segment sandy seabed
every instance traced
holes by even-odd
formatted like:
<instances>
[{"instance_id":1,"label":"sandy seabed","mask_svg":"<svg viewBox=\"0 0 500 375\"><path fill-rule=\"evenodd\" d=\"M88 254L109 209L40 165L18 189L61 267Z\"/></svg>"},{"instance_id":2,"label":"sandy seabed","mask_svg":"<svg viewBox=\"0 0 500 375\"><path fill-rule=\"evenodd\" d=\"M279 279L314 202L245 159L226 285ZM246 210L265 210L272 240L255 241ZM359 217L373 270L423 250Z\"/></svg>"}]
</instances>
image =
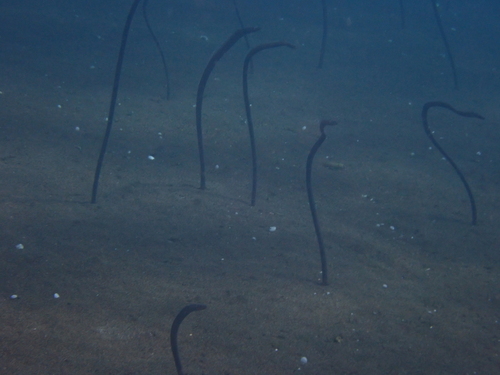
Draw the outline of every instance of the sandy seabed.
<instances>
[{"instance_id":1,"label":"sandy seabed","mask_svg":"<svg viewBox=\"0 0 500 375\"><path fill-rule=\"evenodd\" d=\"M174 6L166 15L169 22L159 23L161 12L151 4L151 19L164 45L171 76L171 98L166 100L164 75L156 49L139 14L131 29L112 133L101 176L97 204L89 204L95 165L105 126L120 35L129 5L105 9L96 17L93 9L54 5L10 4L2 12L0 111L0 373L5 374L175 374L169 343L170 324L183 306L193 303L207 304L207 309L189 316L179 330L179 344L186 374L488 374L500 373L500 352L499 121L500 78L494 68L499 57L476 42L481 29L454 39L461 90L452 90L448 63L431 19L398 30L397 13L355 15L333 11L324 68L316 69L321 25L286 17L277 22L271 14L261 20L262 31L251 36L252 45L284 38L298 46L297 50L277 49L257 55L249 82L258 153L258 190L256 206L250 207L251 163L247 128L241 92L241 68L246 49L240 42L219 62L208 83L204 98L203 117L208 189L199 190L199 170L194 111L197 84L209 56L234 31L235 21L220 21L234 10L210 7L210 2L194 2L191 18ZM472 227L468 197L457 175L425 137L419 112L426 101L443 100L460 109L480 112L487 120L464 119L442 109L432 109L428 117L435 134L466 176L476 199L479 223ZM321 119L336 120L314 162L313 187L329 265L329 286L320 286L319 254L305 189L305 161L318 136Z\"/></svg>"}]
</instances>

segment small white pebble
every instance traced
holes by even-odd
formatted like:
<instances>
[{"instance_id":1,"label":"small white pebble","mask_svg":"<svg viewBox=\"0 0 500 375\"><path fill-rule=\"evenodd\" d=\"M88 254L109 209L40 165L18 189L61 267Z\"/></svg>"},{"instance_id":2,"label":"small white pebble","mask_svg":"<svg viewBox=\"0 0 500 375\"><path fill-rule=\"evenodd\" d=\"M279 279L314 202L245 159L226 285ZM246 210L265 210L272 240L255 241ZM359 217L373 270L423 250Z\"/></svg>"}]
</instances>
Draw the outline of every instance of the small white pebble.
<instances>
[{"instance_id":1,"label":"small white pebble","mask_svg":"<svg viewBox=\"0 0 500 375\"><path fill-rule=\"evenodd\" d=\"M17 250L21 250L24 249L24 245L21 243L20 243L15 246Z\"/></svg>"},{"instance_id":2,"label":"small white pebble","mask_svg":"<svg viewBox=\"0 0 500 375\"><path fill-rule=\"evenodd\" d=\"M221 167L218 165L219 164L215 165L215 169L217 170Z\"/></svg>"},{"instance_id":3,"label":"small white pebble","mask_svg":"<svg viewBox=\"0 0 500 375\"><path fill-rule=\"evenodd\" d=\"M307 128L308 127L304 126L303 125L302 130L306 130Z\"/></svg>"},{"instance_id":4,"label":"small white pebble","mask_svg":"<svg viewBox=\"0 0 500 375\"><path fill-rule=\"evenodd\" d=\"M155 160L155 157L153 155L149 155L148 158L150 160Z\"/></svg>"},{"instance_id":5,"label":"small white pebble","mask_svg":"<svg viewBox=\"0 0 500 375\"><path fill-rule=\"evenodd\" d=\"M58 293L54 293L53 296L56 300L57 299L61 297L60 296Z\"/></svg>"},{"instance_id":6,"label":"small white pebble","mask_svg":"<svg viewBox=\"0 0 500 375\"><path fill-rule=\"evenodd\" d=\"M307 364L308 361L306 357L301 357L300 359L300 363L304 365Z\"/></svg>"},{"instance_id":7,"label":"small white pebble","mask_svg":"<svg viewBox=\"0 0 500 375\"><path fill-rule=\"evenodd\" d=\"M475 155L481 156L482 155L481 151L479 151L475 153L477 154Z\"/></svg>"},{"instance_id":8,"label":"small white pebble","mask_svg":"<svg viewBox=\"0 0 500 375\"><path fill-rule=\"evenodd\" d=\"M10 296L10 299L19 299L19 296L15 294L14 294Z\"/></svg>"},{"instance_id":9,"label":"small white pebble","mask_svg":"<svg viewBox=\"0 0 500 375\"><path fill-rule=\"evenodd\" d=\"M386 288L389 286L386 284L381 285L384 287L382 288Z\"/></svg>"},{"instance_id":10,"label":"small white pebble","mask_svg":"<svg viewBox=\"0 0 500 375\"><path fill-rule=\"evenodd\" d=\"M256 237L252 237L252 240L255 241L258 239Z\"/></svg>"},{"instance_id":11,"label":"small white pebble","mask_svg":"<svg viewBox=\"0 0 500 375\"><path fill-rule=\"evenodd\" d=\"M394 226L390 226L389 228L394 231L395 229L395 227Z\"/></svg>"},{"instance_id":12,"label":"small white pebble","mask_svg":"<svg viewBox=\"0 0 500 375\"><path fill-rule=\"evenodd\" d=\"M57 105L57 106L59 109L63 107L61 105Z\"/></svg>"},{"instance_id":13,"label":"small white pebble","mask_svg":"<svg viewBox=\"0 0 500 375\"><path fill-rule=\"evenodd\" d=\"M75 131L80 131L80 127L76 126L75 129Z\"/></svg>"},{"instance_id":14,"label":"small white pebble","mask_svg":"<svg viewBox=\"0 0 500 375\"><path fill-rule=\"evenodd\" d=\"M277 228L276 226L272 226L269 228L269 232L274 232L278 229Z\"/></svg>"}]
</instances>

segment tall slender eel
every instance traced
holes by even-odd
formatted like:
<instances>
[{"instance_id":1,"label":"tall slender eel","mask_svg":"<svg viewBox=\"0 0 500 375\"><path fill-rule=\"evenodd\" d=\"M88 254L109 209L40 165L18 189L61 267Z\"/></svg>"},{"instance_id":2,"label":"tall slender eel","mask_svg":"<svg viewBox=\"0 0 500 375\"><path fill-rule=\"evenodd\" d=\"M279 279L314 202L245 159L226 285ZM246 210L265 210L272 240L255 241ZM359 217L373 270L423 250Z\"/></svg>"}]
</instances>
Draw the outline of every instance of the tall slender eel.
<instances>
[{"instance_id":1,"label":"tall slender eel","mask_svg":"<svg viewBox=\"0 0 500 375\"><path fill-rule=\"evenodd\" d=\"M324 56L326 48L327 38L328 28L328 24L327 9L326 0L321 0L322 8L322 14L323 26L322 37L319 60L317 68L321 69L323 65Z\"/></svg>"},{"instance_id":2,"label":"tall slender eel","mask_svg":"<svg viewBox=\"0 0 500 375\"><path fill-rule=\"evenodd\" d=\"M177 339L178 331L181 323L191 312L203 310L207 308L207 306L202 304L191 304L184 307L178 314L172 323L170 336L171 348L177 372L178 375L183 375L182 366L179 354Z\"/></svg>"},{"instance_id":3,"label":"tall slender eel","mask_svg":"<svg viewBox=\"0 0 500 375\"><path fill-rule=\"evenodd\" d=\"M465 112L457 110L447 103L443 102L428 102L424 104L421 115L424 129L427 136L438 150L450 164L453 168L461 180L467 192L470 202L472 217L471 225L476 225L477 221L477 217L475 201L471 190L464 176L455 163L438 143L433 136L428 124L427 118L428 110L433 107L441 107L449 110L460 116L484 120L484 117L474 112Z\"/></svg>"},{"instance_id":4,"label":"tall slender eel","mask_svg":"<svg viewBox=\"0 0 500 375\"><path fill-rule=\"evenodd\" d=\"M166 99L169 100L170 98L170 82L168 69L163 51L159 42L150 25L149 20L147 14L147 8L148 0L144 0L143 5L143 15L146 25L160 54L164 71L166 82Z\"/></svg>"},{"instance_id":5,"label":"tall slender eel","mask_svg":"<svg viewBox=\"0 0 500 375\"><path fill-rule=\"evenodd\" d=\"M241 38L246 35L260 30L260 28L254 27L240 29L234 32L218 50L213 54L206 67L199 82L196 103L196 122L198 146L200 165L200 189L204 190L206 188L205 175L205 166L203 142L202 121L202 110L203 94L209 77L216 64L229 49Z\"/></svg>"},{"instance_id":6,"label":"tall slender eel","mask_svg":"<svg viewBox=\"0 0 500 375\"><path fill-rule=\"evenodd\" d=\"M285 46L295 49L295 46L286 42L272 42L270 43L262 44L253 48L253 49L249 51L244 61L243 74L243 93L248 126L252 157L252 182L251 205L255 207L257 182L257 161L255 141L253 124L248 93L248 68L254 55L262 50Z\"/></svg>"},{"instance_id":7,"label":"tall slender eel","mask_svg":"<svg viewBox=\"0 0 500 375\"><path fill-rule=\"evenodd\" d=\"M112 127L114 116L120 79L126 45L130 27L137 8L141 0L134 0L129 12L123 31L122 36L120 49L115 71L114 81L110 105L107 122L107 125L100 152L95 172L92 193L91 202L92 204L96 203L99 180L103 162Z\"/></svg>"},{"instance_id":8,"label":"tall slender eel","mask_svg":"<svg viewBox=\"0 0 500 375\"><path fill-rule=\"evenodd\" d=\"M322 280L321 285L328 285L328 276L327 263L322 236L316 210L315 200L313 194L311 178L313 161L316 153L327 137L323 129L327 126L332 126L338 123L334 121L322 120L320 124L320 129L321 135L311 149L307 159L306 170L306 184L309 204L319 247L321 261L322 275Z\"/></svg>"},{"instance_id":9,"label":"tall slender eel","mask_svg":"<svg viewBox=\"0 0 500 375\"><path fill-rule=\"evenodd\" d=\"M454 88L458 90L459 86L458 85L458 80L454 61L448 41L442 25L441 18L438 11L436 2L435 0L431 0L432 5L434 13L437 23L443 42L445 46L446 52L449 59L453 76Z\"/></svg>"}]
</instances>

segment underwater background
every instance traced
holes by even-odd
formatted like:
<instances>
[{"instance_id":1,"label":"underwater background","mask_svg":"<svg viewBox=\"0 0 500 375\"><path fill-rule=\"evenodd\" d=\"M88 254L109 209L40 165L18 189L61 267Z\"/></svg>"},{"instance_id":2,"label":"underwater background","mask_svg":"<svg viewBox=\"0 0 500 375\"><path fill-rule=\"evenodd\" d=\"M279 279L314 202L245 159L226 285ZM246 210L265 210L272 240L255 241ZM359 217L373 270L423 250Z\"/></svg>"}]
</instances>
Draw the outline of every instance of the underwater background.
<instances>
[{"instance_id":1,"label":"underwater background","mask_svg":"<svg viewBox=\"0 0 500 375\"><path fill-rule=\"evenodd\" d=\"M179 330L178 341L184 374L500 374L500 49L500 3L492 0L469 1L267 0L82 1L23 0L0 3L0 374L176 374L170 343L170 325L179 311L188 304L206 304L208 309L188 315ZM251 206L252 158L242 83L243 62L251 47L282 40L295 46L266 49L253 56L247 77L257 158L256 204ZM322 285L321 263L306 182L306 163L324 120L337 122L324 129L326 138L313 159L311 184L328 267L328 285ZM198 86L208 62L241 25L261 28L240 38L215 64L202 93ZM203 100L201 116L207 188L200 190L200 164L196 114L197 98ZM106 128L112 125L102 165L95 203L91 203L96 167ZM117 87L115 77L124 28L133 4L138 5L128 33ZM447 104L459 111L477 114L485 118L463 117L440 105L428 107L427 118L421 116L425 102ZM471 198L449 160L453 161L470 187L477 213L476 225L471 224ZM443 157L422 126L426 119L432 136L449 156ZM326 8L327 32L323 34L323 4ZM322 64L320 60L323 35L326 39ZM117 90L116 104L112 106L113 86ZM154 38L164 54L164 65Z\"/></svg>"}]
</instances>

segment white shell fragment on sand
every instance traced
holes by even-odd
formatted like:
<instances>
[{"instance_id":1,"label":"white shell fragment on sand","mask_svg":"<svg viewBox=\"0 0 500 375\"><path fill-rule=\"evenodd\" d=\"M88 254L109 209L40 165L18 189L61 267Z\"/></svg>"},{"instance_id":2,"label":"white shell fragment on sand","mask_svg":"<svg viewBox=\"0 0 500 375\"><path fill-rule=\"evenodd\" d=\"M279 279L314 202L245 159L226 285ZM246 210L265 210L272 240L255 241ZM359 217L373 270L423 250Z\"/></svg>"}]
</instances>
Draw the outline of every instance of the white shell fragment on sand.
<instances>
[{"instance_id":1,"label":"white shell fragment on sand","mask_svg":"<svg viewBox=\"0 0 500 375\"><path fill-rule=\"evenodd\" d=\"M269 232L274 232L278 229L277 228L276 226L272 226L269 228Z\"/></svg>"},{"instance_id":2,"label":"white shell fragment on sand","mask_svg":"<svg viewBox=\"0 0 500 375\"><path fill-rule=\"evenodd\" d=\"M53 296L56 300L57 299L61 297L60 296L58 293L54 293Z\"/></svg>"},{"instance_id":3,"label":"white shell fragment on sand","mask_svg":"<svg viewBox=\"0 0 500 375\"><path fill-rule=\"evenodd\" d=\"M10 296L10 299L19 299L19 296L15 294L14 294Z\"/></svg>"},{"instance_id":4,"label":"white shell fragment on sand","mask_svg":"<svg viewBox=\"0 0 500 375\"><path fill-rule=\"evenodd\" d=\"M155 157L153 155L149 155L148 158L150 160L155 160Z\"/></svg>"},{"instance_id":5,"label":"white shell fragment on sand","mask_svg":"<svg viewBox=\"0 0 500 375\"><path fill-rule=\"evenodd\" d=\"M300 360L301 364L303 364L303 365L307 364L308 361L306 357L301 357Z\"/></svg>"},{"instance_id":6,"label":"white shell fragment on sand","mask_svg":"<svg viewBox=\"0 0 500 375\"><path fill-rule=\"evenodd\" d=\"M20 243L15 246L17 250L21 250L24 249L24 245L21 243Z\"/></svg>"}]
</instances>

